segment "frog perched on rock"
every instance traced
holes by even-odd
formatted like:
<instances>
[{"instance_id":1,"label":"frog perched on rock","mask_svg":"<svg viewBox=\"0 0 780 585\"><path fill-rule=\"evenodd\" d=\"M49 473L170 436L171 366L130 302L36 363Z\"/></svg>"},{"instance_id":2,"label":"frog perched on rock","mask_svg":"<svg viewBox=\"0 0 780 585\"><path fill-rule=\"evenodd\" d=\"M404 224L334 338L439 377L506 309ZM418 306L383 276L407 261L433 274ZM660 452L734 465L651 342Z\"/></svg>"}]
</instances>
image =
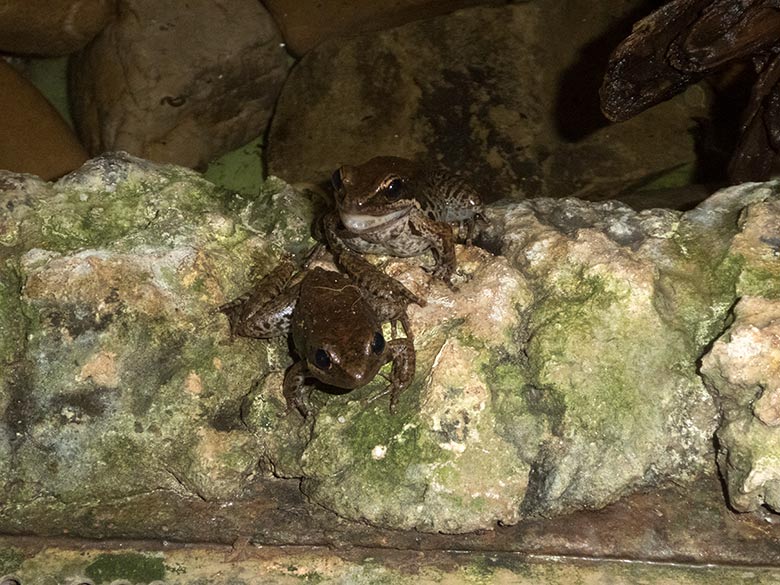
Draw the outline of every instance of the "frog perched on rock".
<instances>
[{"instance_id":1,"label":"frog perched on rock","mask_svg":"<svg viewBox=\"0 0 780 585\"><path fill-rule=\"evenodd\" d=\"M284 260L248 293L218 308L229 320L232 334L263 339L289 334L298 359L285 373L283 390L288 412L295 408L306 418L309 412L303 397L306 378L313 378L340 389L351 390L364 386L372 380L384 364L393 362L387 389L390 393L390 411L394 412L400 392L410 384L415 370L415 353L406 313L408 303L425 303L393 278L395 286L381 297L374 295L343 274L317 267L297 272L291 260ZM390 321L395 334L395 322L400 320L408 337L386 341L380 328L384 321ZM370 278L374 267L353 254L348 261L357 274L367 269Z\"/></svg>"},{"instance_id":2,"label":"frog perched on rock","mask_svg":"<svg viewBox=\"0 0 780 585\"><path fill-rule=\"evenodd\" d=\"M460 177L440 170L432 170L406 159L392 156L379 156L357 166L343 166L333 173L332 181L335 193L336 211L326 215L323 221L324 237L329 247L337 256L346 248L361 253L387 254L402 257L417 256L430 249L434 256L435 263L432 273L449 284L456 265L452 224L467 228L467 243L471 242L476 221L482 218L483 207L479 194Z\"/></svg>"}]
</instances>

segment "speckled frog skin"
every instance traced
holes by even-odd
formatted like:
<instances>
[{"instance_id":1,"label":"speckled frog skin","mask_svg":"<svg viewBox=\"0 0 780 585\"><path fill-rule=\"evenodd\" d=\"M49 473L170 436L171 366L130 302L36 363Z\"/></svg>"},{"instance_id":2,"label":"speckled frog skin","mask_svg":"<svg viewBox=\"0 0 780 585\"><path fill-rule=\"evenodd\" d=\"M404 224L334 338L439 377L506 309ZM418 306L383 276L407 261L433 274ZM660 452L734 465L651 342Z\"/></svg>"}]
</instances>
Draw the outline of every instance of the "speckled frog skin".
<instances>
[{"instance_id":1,"label":"speckled frog skin","mask_svg":"<svg viewBox=\"0 0 780 585\"><path fill-rule=\"evenodd\" d=\"M337 254L345 248L361 253L387 254L402 257L415 256L431 250L435 259L434 274L448 283L456 267L452 224L467 227L467 241L470 243L476 220L481 219L483 207L480 197L461 177L442 171L428 169L404 158L380 156L356 166L343 166L333 174L332 181L334 188L337 211L326 216L323 223L325 238L331 250Z\"/></svg>"},{"instance_id":2,"label":"speckled frog skin","mask_svg":"<svg viewBox=\"0 0 780 585\"><path fill-rule=\"evenodd\" d=\"M394 279L397 288L378 299L345 275L317 267L297 273L292 261L284 260L247 294L218 308L229 318L232 334L263 339L289 334L298 359L286 370L283 387L288 412L296 408L305 418L310 413L303 396L306 378L314 378L326 384L342 389L351 390L364 386L372 380L384 364L393 362L387 389L390 393L390 411L394 412L400 392L410 384L415 370L415 353L406 315L406 306L412 302L424 303ZM408 337L386 341L381 330L383 321L391 321L394 333L396 320L401 320ZM356 271L373 268L359 258L353 257Z\"/></svg>"}]
</instances>

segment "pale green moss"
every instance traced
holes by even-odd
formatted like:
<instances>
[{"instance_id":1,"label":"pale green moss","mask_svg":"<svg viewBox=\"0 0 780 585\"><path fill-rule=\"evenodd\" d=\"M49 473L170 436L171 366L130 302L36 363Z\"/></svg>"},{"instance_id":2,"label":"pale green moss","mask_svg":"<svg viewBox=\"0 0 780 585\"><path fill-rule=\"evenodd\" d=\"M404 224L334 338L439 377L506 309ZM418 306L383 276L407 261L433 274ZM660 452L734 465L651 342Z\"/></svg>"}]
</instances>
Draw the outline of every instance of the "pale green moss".
<instances>
[{"instance_id":1,"label":"pale green moss","mask_svg":"<svg viewBox=\"0 0 780 585\"><path fill-rule=\"evenodd\" d=\"M699 354L722 329L729 310L736 297L736 283L743 265L741 260L728 253L728 247L737 227L728 225L701 225L684 221L672 241L677 245L675 264L661 267L655 301L661 316L667 318L669 326L693 332L691 352Z\"/></svg>"},{"instance_id":2,"label":"pale green moss","mask_svg":"<svg viewBox=\"0 0 780 585\"><path fill-rule=\"evenodd\" d=\"M163 557L136 553L101 554L90 564L85 569L85 575L94 581L99 585L121 579L127 580L134 583L146 583L165 579L166 573Z\"/></svg>"},{"instance_id":3,"label":"pale green moss","mask_svg":"<svg viewBox=\"0 0 780 585\"><path fill-rule=\"evenodd\" d=\"M10 364L17 360L24 348L26 333L25 329L26 323L22 315L20 298L21 280L18 265L10 259L0 264L0 364L4 367L0 368L0 389L3 385L3 379Z\"/></svg>"},{"instance_id":4,"label":"pale green moss","mask_svg":"<svg viewBox=\"0 0 780 585\"><path fill-rule=\"evenodd\" d=\"M614 498L613 485L636 481L645 474L648 467L665 468L695 467L703 465L706 438L692 433L681 456L672 454L658 437L683 433L687 413L678 412L681 396L694 405L692 395L704 393L697 381L694 364L697 357L689 337L662 320L657 312L653 289L633 287L631 271L620 277L574 265L563 265L545 284L530 318L530 340L527 347L529 381L524 393L529 411L537 414L548 423L547 431L556 437L551 444L565 441L566 449L555 448L545 456L544 465L551 466L543 483L533 488L540 505L555 510L570 489L579 490L580 497L592 501ZM699 433L708 433L706 426Z\"/></svg>"},{"instance_id":5,"label":"pale green moss","mask_svg":"<svg viewBox=\"0 0 780 585\"><path fill-rule=\"evenodd\" d=\"M740 296L761 296L770 299L780 299L780 270L763 269L758 266L754 266L746 264L739 276L737 286L737 290ZM780 261L776 262L780 266Z\"/></svg>"},{"instance_id":6,"label":"pale green moss","mask_svg":"<svg viewBox=\"0 0 780 585\"><path fill-rule=\"evenodd\" d=\"M422 432L418 423L409 423L409 417L417 408L419 384L414 384L400 395L397 415L390 415L386 396L368 406L364 401L385 387L386 382L378 379L359 391L347 396L334 397L329 400L327 406L318 413L318 421L312 441L307 447L307 460L312 463L316 462L316 468L308 468L317 476L325 476L342 471L343 467L359 463L361 481L375 489L386 489L395 487L393 478L400 478L411 464L433 464L441 461L440 451L426 434ZM371 452L378 444L388 447L386 456L380 460L371 459ZM341 416L348 424L338 422Z\"/></svg>"},{"instance_id":7,"label":"pale green moss","mask_svg":"<svg viewBox=\"0 0 780 585\"><path fill-rule=\"evenodd\" d=\"M496 354L480 368L491 394L492 406L495 413L496 433L514 447L522 462L531 463L536 459L541 441L548 433L558 434L565 409L563 404L544 396L546 390L539 391L528 383L529 373L524 360L517 356Z\"/></svg>"},{"instance_id":8,"label":"pale green moss","mask_svg":"<svg viewBox=\"0 0 780 585\"><path fill-rule=\"evenodd\" d=\"M11 547L2 547L0 550L0 576L11 574L18 570L24 561L26 556L18 549Z\"/></svg>"}]
</instances>

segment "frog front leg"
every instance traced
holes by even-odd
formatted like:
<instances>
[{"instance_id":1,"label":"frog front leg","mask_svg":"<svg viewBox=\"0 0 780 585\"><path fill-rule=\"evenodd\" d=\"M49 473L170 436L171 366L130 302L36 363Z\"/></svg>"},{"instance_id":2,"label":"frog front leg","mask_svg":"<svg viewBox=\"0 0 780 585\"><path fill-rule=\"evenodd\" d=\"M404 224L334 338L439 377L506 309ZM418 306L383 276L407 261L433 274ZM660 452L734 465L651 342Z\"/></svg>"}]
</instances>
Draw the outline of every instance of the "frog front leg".
<instances>
[{"instance_id":1,"label":"frog front leg","mask_svg":"<svg viewBox=\"0 0 780 585\"><path fill-rule=\"evenodd\" d=\"M451 277L455 270L456 264L453 230L449 224L433 220L421 213L410 214L409 220L410 226L415 234L425 237L430 243L435 262L434 267L431 271L434 276L442 280L452 288Z\"/></svg>"},{"instance_id":2,"label":"frog front leg","mask_svg":"<svg viewBox=\"0 0 780 585\"><path fill-rule=\"evenodd\" d=\"M416 361L416 353L412 341L407 338L393 340L387 343L386 348L389 358L392 362L389 384L385 391L390 391L390 411L393 415L396 411L399 394L410 385L415 373Z\"/></svg>"},{"instance_id":3,"label":"frog front leg","mask_svg":"<svg viewBox=\"0 0 780 585\"><path fill-rule=\"evenodd\" d=\"M463 239L467 247L472 246L476 229L477 223L481 223L488 226L490 223L486 216L481 213L475 213L474 215L458 223L458 236ZM464 228L466 233L465 238L462 235Z\"/></svg>"}]
</instances>

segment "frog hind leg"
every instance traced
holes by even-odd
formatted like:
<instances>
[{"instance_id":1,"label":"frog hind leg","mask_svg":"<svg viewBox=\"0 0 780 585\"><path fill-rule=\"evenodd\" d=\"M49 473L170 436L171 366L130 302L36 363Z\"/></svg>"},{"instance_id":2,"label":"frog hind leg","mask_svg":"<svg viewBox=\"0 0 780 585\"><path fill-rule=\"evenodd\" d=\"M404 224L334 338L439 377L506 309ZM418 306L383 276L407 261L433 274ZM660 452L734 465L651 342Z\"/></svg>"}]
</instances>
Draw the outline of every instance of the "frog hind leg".
<instances>
[{"instance_id":1,"label":"frog hind leg","mask_svg":"<svg viewBox=\"0 0 780 585\"><path fill-rule=\"evenodd\" d=\"M287 286L295 272L295 266L289 258L283 258L277 266L270 272L253 285L251 290L236 298L219 306L216 310L226 314L233 311L237 307L244 306L251 301L254 305L263 304L279 294Z\"/></svg>"},{"instance_id":2,"label":"frog hind leg","mask_svg":"<svg viewBox=\"0 0 780 585\"><path fill-rule=\"evenodd\" d=\"M383 272L355 252L344 250L337 257L338 266L365 292L378 299L386 299L405 306L412 303L425 307L426 301L413 293L399 281Z\"/></svg>"},{"instance_id":3,"label":"frog hind leg","mask_svg":"<svg viewBox=\"0 0 780 585\"><path fill-rule=\"evenodd\" d=\"M257 283L252 290L238 298L220 306L217 310L227 316L230 326L231 336L241 336L266 339L286 334L289 330L291 315L297 301L300 283L290 284L296 268L291 261L285 259L276 268Z\"/></svg>"},{"instance_id":4,"label":"frog hind leg","mask_svg":"<svg viewBox=\"0 0 780 585\"><path fill-rule=\"evenodd\" d=\"M286 416L290 411L297 410L306 419L309 414L309 410L304 400L304 395L305 381L307 369L304 361L297 361L290 366L286 371L283 383L283 393L286 403L286 411L279 416Z\"/></svg>"},{"instance_id":5,"label":"frog hind leg","mask_svg":"<svg viewBox=\"0 0 780 585\"><path fill-rule=\"evenodd\" d=\"M397 404L400 393L410 385L414 376L416 364L416 355L412 341L408 339L398 339L390 341L387 345L387 350L392 361L392 366L390 376L390 383L385 391L390 391L390 411L393 415L397 409Z\"/></svg>"},{"instance_id":6,"label":"frog hind leg","mask_svg":"<svg viewBox=\"0 0 780 585\"><path fill-rule=\"evenodd\" d=\"M289 333L292 316L299 296L300 282L284 290L280 294L264 304L258 306L252 305L243 308L240 319L231 321L231 334L241 336L259 339L268 339L285 335Z\"/></svg>"},{"instance_id":7,"label":"frog hind leg","mask_svg":"<svg viewBox=\"0 0 780 585\"><path fill-rule=\"evenodd\" d=\"M340 266L359 287L362 297L371 307L380 322L390 322L393 337L397 336L396 324L400 321L406 335L410 339L414 338L406 311L408 304L414 303L420 306L425 306L426 301L413 293L397 280L389 276L354 252L344 251L338 258Z\"/></svg>"}]
</instances>

